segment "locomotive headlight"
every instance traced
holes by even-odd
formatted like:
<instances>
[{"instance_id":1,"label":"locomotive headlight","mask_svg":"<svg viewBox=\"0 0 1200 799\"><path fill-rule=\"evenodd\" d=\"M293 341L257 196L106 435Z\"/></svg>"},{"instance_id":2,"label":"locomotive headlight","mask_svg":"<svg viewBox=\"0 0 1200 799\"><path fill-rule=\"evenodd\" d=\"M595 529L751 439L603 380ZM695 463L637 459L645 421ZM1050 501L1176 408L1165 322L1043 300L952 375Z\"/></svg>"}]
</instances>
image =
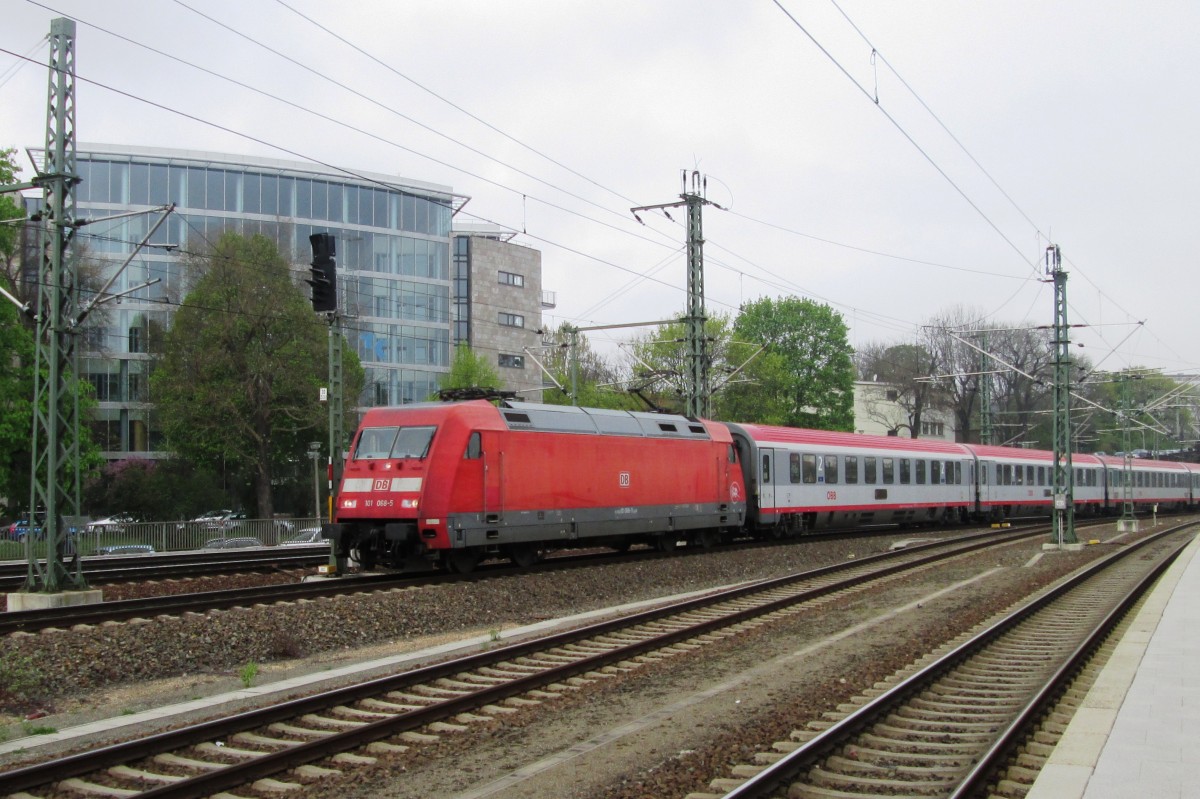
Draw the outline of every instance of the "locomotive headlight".
<instances>
[{"instance_id":1,"label":"locomotive headlight","mask_svg":"<svg viewBox=\"0 0 1200 799\"><path fill-rule=\"evenodd\" d=\"M418 499L402 499L401 502L401 507L408 509L416 509L418 506Z\"/></svg>"}]
</instances>

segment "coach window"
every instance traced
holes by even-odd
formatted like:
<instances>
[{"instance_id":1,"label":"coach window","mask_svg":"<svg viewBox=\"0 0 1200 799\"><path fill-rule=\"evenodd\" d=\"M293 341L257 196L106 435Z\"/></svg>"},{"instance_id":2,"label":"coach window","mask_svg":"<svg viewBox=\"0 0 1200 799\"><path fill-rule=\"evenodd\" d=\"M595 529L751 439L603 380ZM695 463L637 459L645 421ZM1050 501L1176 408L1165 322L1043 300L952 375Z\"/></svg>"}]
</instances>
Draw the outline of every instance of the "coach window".
<instances>
[{"instance_id":1,"label":"coach window","mask_svg":"<svg viewBox=\"0 0 1200 799\"><path fill-rule=\"evenodd\" d=\"M930 483L934 485L942 484L944 482L943 475L943 462L935 460L930 462Z\"/></svg>"},{"instance_id":2,"label":"coach window","mask_svg":"<svg viewBox=\"0 0 1200 799\"><path fill-rule=\"evenodd\" d=\"M838 460L837 456L827 454L824 458L824 482L827 484L834 484L838 483L839 474L838 465Z\"/></svg>"},{"instance_id":3,"label":"coach window","mask_svg":"<svg viewBox=\"0 0 1200 799\"><path fill-rule=\"evenodd\" d=\"M771 458L770 454L763 454L762 459L762 479L764 483L769 485L772 481L771 474Z\"/></svg>"},{"instance_id":4,"label":"coach window","mask_svg":"<svg viewBox=\"0 0 1200 799\"><path fill-rule=\"evenodd\" d=\"M926 483L926 462L920 458L915 461L916 480L916 484L923 485Z\"/></svg>"},{"instance_id":5,"label":"coach window","mask_svg":"<svg viewBox=\"0 0 1200 799\"><path fill-rule=\"evenodd\" d=\"M911 459L903 458L899 460L899 483L903 485L910 484L911 482L911 474L912 470L911 465Z\"/></svg>"},{"instance_id":6,"label":"coach window","mask_svg":"<svg viewBox=\"0 0 1200 799\"><path fill-rule=\"evenodd\" d=\"M962 466L961 462L956 462L953 464L954 468L954 484L962 484Z\"/></svg>"},{"instance_id":7,"label":"coach window","mask_svg":"<svg viewBox=\"0 0 1200 799\"><path fill-rule=\"evenodd\" d=\"M845 459L845 482L848 484L858 484L858 460L857 456L847 456Z\"/></svg>"},{"instance_id":8,"label":"coach window","mask_svg":"<svg viewBox=\"0 0 1200 799\"><path fill-rule=\"evenodd\" d=\"M797 484L801 482L800 454L796 453L790 453L789 458L789 475L791 484Z\"/></svg>"},{"instance_id":9,"label":"coach window","mask_svg":"<svg viewBox=\"0 0 1200 799\"><path fill-rule=\"evenodd\" d=\"M816 456L812 454L804 454L802 457L802 473L803 483L808 484L815 484L817 481Z\"/></svg>"},{"instance_id":10,"label":"coach window","mask_svg":"<svg viewBox=\"0 0 1200 799\"><path fill-rule=\"evenodd\" d=\"M883 484L891 484L895 482L894 459L890 458L882 458L882 468Z\"/></svg>"},{"instance_id":11,"label":"coach window","mask_svg":"<svg viewBox=\"0 0 1200 799\"><path fill-rule=\"evenodd\" d=\"M481 434L478 432L473 432L469 438L467 447L464 455L464 459L478 459L482 457Z\"/></svg>"},{"instance_id":12,"label":"coach window","mask_svg":"<svg viewBox=\"0 0 1200 799\"><path fill-rule=\"evenodd\" d=\"M1046 486L1045 475L1045 467L1039 466L1037 469L1037 485L1042 486Z\"/></svg>"},{"instance_id":13,"label":"coach window","mask_svg":"<svg viewBox=\"0 0 1200 799\"><path fill-rule=\"evenodd\" d=\"M878 480L877 469L877 460L874 456L864 457L864 483L870 485L876 484Z\"/></svg>"},{"instance_id":14,"label":"coach window","mask_svg":"<svg viewBox=\"0 0 1200 799\"><path fill-rule=\"evenodd\" d=\"M1026 466L1026 485L1035 485L1034 479L1035 475L1035 468L1032 466Z\"/></svg>"},{"instance_id":15,"label":"coach window","mask_svg":"<svg viewBox=\"0 0 1200 799\"><path fill-rule=\"evenodd\" d=\"M1024 470L1022 466L1016 465L1014 469L1014 485L1024 485Z\"/></svg>"}]
</instances>

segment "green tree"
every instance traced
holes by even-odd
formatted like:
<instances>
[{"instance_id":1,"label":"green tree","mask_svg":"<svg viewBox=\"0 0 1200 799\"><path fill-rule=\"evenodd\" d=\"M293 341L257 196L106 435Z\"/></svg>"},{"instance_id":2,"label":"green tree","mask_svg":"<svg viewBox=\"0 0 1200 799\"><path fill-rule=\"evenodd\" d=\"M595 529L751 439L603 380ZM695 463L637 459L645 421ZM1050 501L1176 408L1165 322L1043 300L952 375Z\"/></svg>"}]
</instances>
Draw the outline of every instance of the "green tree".
<instances>
[{"instance_id":1,"label":"green tree","mask_svg":"<svg viewBox=\"0 0 1200 799\"><path fill-rule=\"evenodd\" d=\"M686 398L690 392L691 357L687 342L687 323L681 318L633 340L632 384L658 405L682 413L686 406ZM730 365L730 350L733 332L731 319L728 315L714 314L705 320L705 333L709 362L710 388L715 389L722 384L722 376L728 374L736 365Z\"/></svg>"},{"instance_id":2,"label":"green tree","mask_svg":"<svg viewBox=\"0 0 1200 799\"><path fill-rule=\"evenodd\" d=\"M84 505L94 517L119 512L129 512L145 520L166 520L190 518L201 512L225 505L227 501L221 489L220 476L197 467L182 458L174 457L162 460L132 458L106 463L84 486Z\"/></svg>"},{"instance_id":3,"label":"green tree","mask_svg":"<svg viewBox=\"0 0 1200 799\"><path fill-rule=\"evenodd\" d=\"M449 372L440 375L438 381L441 389L467 389L471 388L498 389L502 386L502 381L497 372L484 357L475 353L466 342L459 342L456 347Z\"/></svg>"},{"instance_id":4,"label":"green tree","mask_svg":"<svg viewBox=\"0 0 1200 799\"><path fill-rule=\"evenodd\" d=\"M275 242L263 235L248 237L226 232L206 257L193 257L188 266L198 276L164 337L162 355L151 378L151 392L171 448L198 464L240 471L253 483L258 515L268 518L274 511L272 485L278 473L298 470L309 441L327 436L327 407L319 401L319 389L327 380L327 329L316 318ZM344 362L345 397L354 398L360 395L364 373L352 349L346 346ZM353 418L347 418L347 429L354 429Z\"/></svg>"},{"instance_id":5,"label":"green tree","mask_svg":"<svg viewBox=\"0 0 1200 799\"><path fill-rule=\"evenodd\" d=\"M543 403L565 405L574 404L570 393L574 382L579 406L616 409L644 409L644 404L625 390L620 368L594 350L585 334L574 334L574 327L565 321L556 328L550 329L544 339L548 345L537 357L564 389L552 388L543 391ZM570 351L573 339L575 343L573 357Z\"/></svg>"},{"instance_id":6,"label":"green tree","mask_svg":"<svg viewBox=\"0 0 1200 799\"><path fill-rule=\"evenodd\" d=\"M1086 448L1112 453L1126 450L1126 440L1130 450L1145 450L1153 452L1184 448L1184 442L1195 439L1195 405L1185 387L1166 375L1139 367L1133 367L1120 372L1092 374L1088 382L1079 387L1094 401L1112 413L1107 414L1073 400L1072 418L1077 427L1091 416L1096 417L1094 446Z\"/></svg>"},{"instance_id":7,"label":"green tree","mask_svg":"<svg viewBox=\"0 0 1200 799\"><path fill-rule=\"evenodd\" d=\"M842 317L829 306L804 299L786 297L775 300L765 298L744 306L734 323L730 362L739 363L749 357L755 346L765 345L766 350L746 366L745 373L747 382L734 384L714 399L718 418L742 421L844 431L853 431L853 391L854 369L846 326Z\"/></svg>"},{"instance_id":8,"label":"green tree","mask_svg":"<svg viewBox=\"0 0 1200 799\"><path fill-rule=\"evenodd\" d=\"M16 307L0 297L0 497L6 498L11 510L28 504L30 487L29 472L31 465L30 437L32 428L34 341L33 333L22 321ZM5 281L0 277L0 286Z\"/></svg>"},{"instance_id":9,"label":"green tree","mask_svg":"<svg viewBox=\"0 0 1200 799\"><path fill-rule=\"evenodd\" d=\"M19 239L19 225L7 220L24 219L25 213L20 201L20 195L13 193L0 193L0 266L7 281L4 288L11 293L15 293L16 285L16 257ZM0 186L11 185L17 183L17 175L21 170L14 160L15 148L0 150Z\"/></svg>"}]
</instances>

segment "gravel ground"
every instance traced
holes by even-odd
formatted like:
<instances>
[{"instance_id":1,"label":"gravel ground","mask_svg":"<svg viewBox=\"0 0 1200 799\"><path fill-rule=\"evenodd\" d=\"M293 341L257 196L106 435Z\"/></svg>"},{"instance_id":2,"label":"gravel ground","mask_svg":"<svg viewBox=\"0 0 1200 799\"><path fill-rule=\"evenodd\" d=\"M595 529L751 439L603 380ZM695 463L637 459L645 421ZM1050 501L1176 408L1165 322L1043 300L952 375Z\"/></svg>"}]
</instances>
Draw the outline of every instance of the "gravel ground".
<instances>
[{"instance_id":1,"label":"gravel ground","mask_svg":"<svg viewBox=\"0 0 1200 799\"><path fill-rule=\"evenodd\" d=\"M1027 566L1040 549L1038 541L942 565L890 581L887 585L831 599L802 614L615 680L596 684L553 702L553 713L537 708L525 713L519 724L496 729L488 725L354 772L348 778L310 787L307 794L325 799L343 798L456 796L537 799L576 797L584 799L665 799L705 790L712 776L725 776L733 765L753 762L753 753L830 711L944 642L990 618L1013 602L1112 548L1096 546L1078 554L1046 556ZM989 575L895 617L886 614L986 571ZM560 760L518 780L512 773L541 759ZM844 630L873 619L884 621L859 634L839 637Z\"/></svg>"},{"instance_id":2,"label":"gravel ground","mask_svg":"<svg viewBox=\"0 0 1200 799\"><path fill-rule=\"evenodd\" d=\"M424 644L630 601L787 573L885 550L896 539L928 536L901 532L880 538L816 542L765 550L730 551L428 589L401 590L147 622L11 637L0 642L0 659L17 654L38 662L41 706L53 714L46 723L64 728L76 720L237 687L234 672L248 661L265 664L259 683L357 658L367 659ZM579 783L564 793L561 772L544 788L537 776L507 790L503 796L584 796L608 799L678 795L703 787L715 764L747 761L747 740L772 740L770 729L787 730L832 707L956 632L1001 609L1032 585L1042 584L1107 547L1044 558L1034 567L1023 567L1040 543L995 559L1005 575L956 593L869 635L832 644L813 659L780 667L780 673L739 686L736 704L720 699L691 705L661 722L575 761L589 761ZM676 700L682 701L706 684L750 669L896 605L903 596L922 596L937 586L979 572L978 565L926 571L924 577L861 597L833 600L817 613L704 650L727 652L720 658L705 657L646 669L556 701L555 708L571 706L579 712L547 714L532 710L498 730L484 727L451 739L407 762L398 758L330 786L328 796L444 796L524 764ZM460 753L446 773L428 757L443 748ZM782 704L790 709L787 723L761 711Z\"/></svg>"}]
</instances>

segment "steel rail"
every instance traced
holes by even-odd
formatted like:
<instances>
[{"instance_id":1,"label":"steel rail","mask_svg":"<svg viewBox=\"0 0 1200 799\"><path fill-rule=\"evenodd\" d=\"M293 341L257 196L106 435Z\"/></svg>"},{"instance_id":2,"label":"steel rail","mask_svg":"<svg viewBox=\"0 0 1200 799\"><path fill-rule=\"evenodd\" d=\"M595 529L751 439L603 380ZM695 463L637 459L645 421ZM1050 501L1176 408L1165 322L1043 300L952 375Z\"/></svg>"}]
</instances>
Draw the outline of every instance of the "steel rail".
<instances>
[{"instance_id":1,"label":"steel rail","mask_svg":"<svg viewBox=\"0 0 1200 799\"><path fill-rule=\"evenodd\" d=\"M316 565L328 561L328 547L315 547L311 550L297 551L289 547L267 551L232 550L223 552L192 552L180 554L153 554L130 556L99 556L83 558L83 575L93 582L112 582L151 578L162 578L276 568L293 568ZM0 563L0 589L19 587L24 581L27 568L26 561Z\"/></svg>"},{"instance_id":2,"label":"steel rail","mask_svg":"<svg viewBox=\"0 0 1200 799\"><path fill-rule=\"evenodd\" d=\"M460 712L607 665L801 602L975 551L1045 534L1045 529L1010 531L998 537L994 530L949 542L945 541L885 553L763 581L572 630L369 681L190 726L19 769L0 776L0 792L13 793L256 728L502 662L734 600L853 569L862 573L649 639L588 657L471 695L447 700L427 710L413 711L263 756L138 794L139 799L155 799L208 796L291 767L409 730ZM921 554L936 547L943 552ZM887 563L910 556L904 563Z\"/></svg>"},{"instance_id":3,"label":"steel rail","mask_svg":"<svg viewBox=\"0 0 1200 799\"><path fill-rule=\"evenodd\" d=\"M841 719L724 795L723 799L762 799L773 796L787 784L814 767L910 698L914 696L1032 616L1112 566L1146 547L1197 523L1187 522L1136 542L1098 561L979 633ZM993 761L1001 757L1005 746L1010 746L1017 722L1013 722L1006 730L1004 747L998 741L989 751L988 757ZM1039 713L1030 701L1018 721L1023 729ZM973 769L969 776L974 784L986 779L989 772ZM1057 688L1048 685L1039 691L1039 695L1051 695ZM1173 560L1189 542L1184 543L1168 558ZM1154 571L1155 578L1166 567L1160 564ZM1056 671L1056 676L1066 671L1065 666ZM1138 585L1148 585L1149 581L1141 580Z\"/></svg>"},{"instance_id":4,"label":"steel rail","mask_svg":"<svg viewBox=\"0 0 1200 799\"><path fill-rule=\"evenodd\" d=\"M706 550L695 550L678 553L662 553L648 550L630 554L604 555L573 555L551 558L524 570L504 563L488 565L469 575L445 574L440 572L368 574L318 581L178 594L65 607L0 613L0 636L18 632L32 632L53 627L62 627L195 612L295 600L299 599L383 590L398 586L422 586L436 583L461 582L528 573L623 563L638 559L702 555ZM784 545L788 543L743 544L751 547ZM995 535L994 530L971 535Z\"/></svg>"}]
</instances>

